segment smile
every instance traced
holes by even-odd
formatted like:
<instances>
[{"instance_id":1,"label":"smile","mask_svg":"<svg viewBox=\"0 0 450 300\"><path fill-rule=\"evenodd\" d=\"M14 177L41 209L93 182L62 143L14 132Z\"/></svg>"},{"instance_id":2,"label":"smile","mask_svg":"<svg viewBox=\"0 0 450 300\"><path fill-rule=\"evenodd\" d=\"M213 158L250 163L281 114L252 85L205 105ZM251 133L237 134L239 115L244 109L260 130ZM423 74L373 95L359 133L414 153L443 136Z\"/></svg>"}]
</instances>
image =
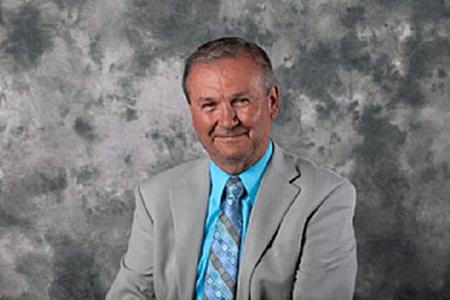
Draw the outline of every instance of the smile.
<instances>
[{"instance_id":1,"label":"smile","mask_svg":"<svg viewBox=\"0 0 450 300\"><path fill-rule=\"evenodd\" d=\"M247 136L246 133L242 133L242 134L233 135L217 136L214 138L227 142L232 142L246 137Z\"/></svg>"}]
</instances>

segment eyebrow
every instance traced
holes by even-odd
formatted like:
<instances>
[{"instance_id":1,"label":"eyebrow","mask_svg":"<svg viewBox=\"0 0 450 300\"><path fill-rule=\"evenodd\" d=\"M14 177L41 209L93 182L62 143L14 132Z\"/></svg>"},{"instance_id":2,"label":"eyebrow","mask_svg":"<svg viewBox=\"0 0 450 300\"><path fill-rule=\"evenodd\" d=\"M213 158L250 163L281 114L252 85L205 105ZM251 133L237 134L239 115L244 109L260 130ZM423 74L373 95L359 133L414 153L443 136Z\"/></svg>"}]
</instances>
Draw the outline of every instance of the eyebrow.
<instances>
[{"instance_id":1,"label":"eyebrow","mask_svg":"<svg viewBox=\"0 0 450 300\"><path fill-rule=\"evenodd\" d=\"M248 91L239 91L235 93L231 96L232 101L233 100L242 97L244 95L249 94ZM202 97L197 100L200 102L217 101L217 99L213 97Z\"/></svg>"},{"instance_id":2,"label":"eyebrow","mask_svg":"<svg viewBox=\"0 0 450 300\"><path fill-rule=\"evenodd\" d=\"M249 94L248 91L240 91L238 92L234 94L233 94L231 98L234 99L240 98L240 97L244 95Z\"/></svg>"},{"instance_id":3,"label":"eyebrow","mask_svg":"<svg viewBox=\"0 0 450 300\"><path fill-rule=\"evenodd\" d=\"M217 101L217 99L212 97L204 97L200 98L196 101L199 102L206 102Z\"/></svg>"}]
</instances>

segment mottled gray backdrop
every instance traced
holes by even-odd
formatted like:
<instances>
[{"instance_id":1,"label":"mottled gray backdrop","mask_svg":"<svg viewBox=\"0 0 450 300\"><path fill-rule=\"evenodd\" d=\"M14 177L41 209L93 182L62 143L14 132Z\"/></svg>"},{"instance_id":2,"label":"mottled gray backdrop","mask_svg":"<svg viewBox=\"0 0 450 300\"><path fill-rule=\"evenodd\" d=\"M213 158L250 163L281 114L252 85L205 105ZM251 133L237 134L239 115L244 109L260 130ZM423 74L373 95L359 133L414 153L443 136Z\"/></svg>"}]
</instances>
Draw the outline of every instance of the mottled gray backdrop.
<instances>
[{"instance_id":1,"label":"mottled gray backdrop","mask_svg":"<svg viewBox=\"0 0 450 300\"><path fill-rule=\"evenodd\" d=\"M205 155L190 126L189 113L180 85L182 61L197 45L219 36L236 35L258 42L271 55L282 90L282 109L274 128L274 139L283 146L347 177L357 186L358 198L355 222L358 244L359 267L355 299L450 299L450 0L273 0L0 0L0 300L41 300L102 299L118 268L118 263L125 250L134 205L132 189L140 180L183 162Z\"/></svg>"}]
</instances>

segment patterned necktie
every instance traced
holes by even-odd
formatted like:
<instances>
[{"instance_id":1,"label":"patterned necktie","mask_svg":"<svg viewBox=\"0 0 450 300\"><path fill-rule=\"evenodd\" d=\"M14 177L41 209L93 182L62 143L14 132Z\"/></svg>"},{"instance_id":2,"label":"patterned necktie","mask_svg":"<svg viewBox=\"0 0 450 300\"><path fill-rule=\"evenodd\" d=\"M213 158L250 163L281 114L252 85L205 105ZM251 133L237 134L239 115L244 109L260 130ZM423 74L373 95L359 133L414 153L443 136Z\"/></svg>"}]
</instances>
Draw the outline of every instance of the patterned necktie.
<instances>
[{"instance_id":1,"label":"patterned necktie","mask_svg":"<svg viewBox=\"0 0 450 300\"><path fill-rule=\"evenodd\" d=\"M222 204L219 220L217 222L213 237L207 269L205 278L203 299L213 300L216 299L227 300L234 299L239 265L239 255L242 227L242 217L240 199L244 192L244 186L238 177L231 177L226 184L226 197Z\"/></svg>"}]
</instances>

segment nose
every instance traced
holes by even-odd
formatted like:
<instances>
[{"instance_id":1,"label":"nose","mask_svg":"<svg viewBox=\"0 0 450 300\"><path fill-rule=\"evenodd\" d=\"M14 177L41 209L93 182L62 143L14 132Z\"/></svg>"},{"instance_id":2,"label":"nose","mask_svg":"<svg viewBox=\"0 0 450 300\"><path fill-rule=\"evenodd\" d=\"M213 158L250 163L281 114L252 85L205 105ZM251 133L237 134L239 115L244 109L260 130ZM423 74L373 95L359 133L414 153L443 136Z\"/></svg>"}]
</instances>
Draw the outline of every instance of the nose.
<instances>
[{"instance_id":1,"label":"nose","mask_svg":"<svg viewBox=\"0 0 450 300\"><path fill-rule=\"evenodd\" d=\"M221 106L221 111L219 119L219 125L224 128L230 129L236 126L239 122L237 114L235 108L230 104L232 103L223 103L222 108Z\"/></svg>"}]
</instances>

